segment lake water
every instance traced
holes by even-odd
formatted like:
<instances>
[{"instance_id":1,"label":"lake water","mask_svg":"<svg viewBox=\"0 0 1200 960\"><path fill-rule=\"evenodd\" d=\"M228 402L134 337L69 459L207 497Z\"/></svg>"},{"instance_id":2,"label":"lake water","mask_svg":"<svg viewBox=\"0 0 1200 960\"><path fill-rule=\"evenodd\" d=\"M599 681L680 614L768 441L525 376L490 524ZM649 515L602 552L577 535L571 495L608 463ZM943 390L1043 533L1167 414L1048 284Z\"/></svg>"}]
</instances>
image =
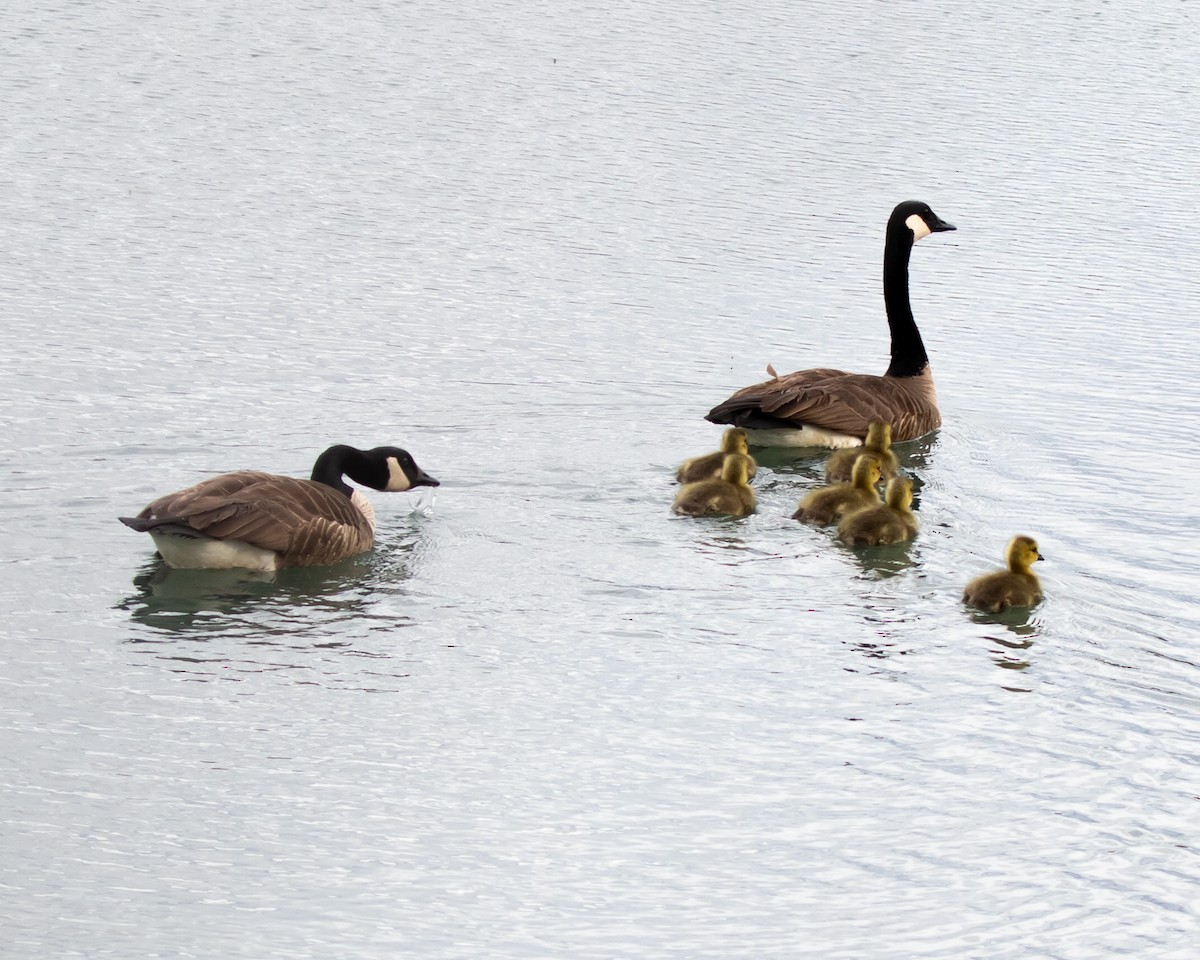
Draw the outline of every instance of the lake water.
<instances>
[{"instance_id":1,"label":"lake water","mask_svg":"<svg viewBox=\"0 0 1200 960\"><path fill-rule=\"evenodd\" d=\"M1200 655L1196 224L1200 11L1178 2L848 3L295 2L10 3L0 15L3 411L3 647L0 956L7 958L884 958L1188 958L1200 940ZM945 427L902 452L917 481L921 534L910 547L855 553L787 517L820 474L819 455L765 453L754 517L700 522L670 515L674 466L719 441L704 412L773 365L883 371L888 349L880 286L883 226L894 203L924 199L959 231L925 239L912 255L912 299L937 375ZM436 492L374 496L381 526L375 551L336 567L261 577L166 570L116 517L204 476L245 467L302 475L331 442L404 445L443 484ZM959 605L962 583L997 564L1006 539L1021 531L1039 538L1046 601L1031 613L989 618Z\"/></svg>"}]
</instances>

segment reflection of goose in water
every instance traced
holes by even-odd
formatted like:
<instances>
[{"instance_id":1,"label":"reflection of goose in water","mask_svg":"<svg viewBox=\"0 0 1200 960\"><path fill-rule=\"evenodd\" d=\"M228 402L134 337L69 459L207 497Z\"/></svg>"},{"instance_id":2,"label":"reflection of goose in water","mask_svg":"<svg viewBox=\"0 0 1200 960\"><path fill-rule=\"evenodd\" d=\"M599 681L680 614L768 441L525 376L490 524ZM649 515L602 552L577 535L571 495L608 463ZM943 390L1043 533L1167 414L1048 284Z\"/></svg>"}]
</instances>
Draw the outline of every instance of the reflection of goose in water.
<instances>
[{"instance_id":1,"label":"reflection of goose in water","mask_svg":"<svg viewBox=\"0 0 1200 960\"><path fill-rule=\"evenodd\" d=\"M119 518L131 528L151 535L162 558L172 567L196 569L239 568L263 571L330 564L369 550L374 540L375 516L368 499L347 484L343 477L380 491L404 491L420 486L439 486L439 482L420 469L406 450L386 446L364 451L347 445L335 445L320 454L308 480L255 471L242 471L218 476L156 499L135 518Z\"/></svg>"},{"instance_id":2,"label":"reflection of goose in water","mask_svg":"<svg viewBox=\"0 0 1200 960\"><path fill-rule=\"evenodd\" d=\"M133 579L134 592L117 605L136 621L158 629L181 633L244 632L248 629L267 629L272 613L285 617L290 629L306 621L318 622L368 614L371 606L405 590L425 537L421 530L406 529L389 536L386 550L359 555L331 565L266 572L243 569L174 569L156 557L146 562Z\"/></svg>"},{"instance_id":3,"label":"reflection of goose in water","mask_svg":"<svg viewBox=\"0 0 1200 960\"><path fill-rule=\"evenodd\" d=\"M242 570L178 570L154 558L143 565L133 580L133 592L116 606L130 617L128 649L140 663L151 663L198 680L235 679L238 674L286 671L295 682L382 688L407 674L410 652L401 631L417 622L410 616L410 581L429 546L427 531L397 519L398 529L386 531L386 548L323 567L293 568L271 573Z\"/></svg>"},{"instance_id":4,"label":"reflection of goose in water","mask_svg":"<svg viewBox=\"0 0 1200 960\"><path fill-rule=\"evenodd\" d=\"M273 674L281 683L375 690L398 690L409 673L409 648L402 631L416 621L406 614L408 586L392 572L380 574L377 553L325 567L288 569L275 574L228 570L175 570L154 559L134 578L135 593L119 605L129 613L131 623L125 649L133 664L154 667L197 682L237 681L256 674Z\"/></svg>"}]
</instances>

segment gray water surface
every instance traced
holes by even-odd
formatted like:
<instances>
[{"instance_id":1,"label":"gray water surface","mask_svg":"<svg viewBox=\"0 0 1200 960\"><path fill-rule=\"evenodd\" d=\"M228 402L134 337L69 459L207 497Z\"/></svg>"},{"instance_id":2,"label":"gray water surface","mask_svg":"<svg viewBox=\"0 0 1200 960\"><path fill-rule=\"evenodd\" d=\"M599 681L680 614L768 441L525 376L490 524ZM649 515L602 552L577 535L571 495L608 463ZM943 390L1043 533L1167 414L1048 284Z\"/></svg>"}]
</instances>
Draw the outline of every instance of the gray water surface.
<instances>
[{"instance_id":1,"label":"gray water surface","mask_svg":"<svg viewBox=\"0 0 1200 960\"><path fill-rule=\"evenodd\" d=\"M1200 680L1195 427L1200 418L1195 157L1200 15L1183 3L913 4L419 2L46 4L15 0L1 14L1 372L4 799L0 800L0 957L398 958L1188 958L1200 940ZM921 535L908 547L854 552L787 518L821 473L819 453L764 452L755 516L697 522L670 515L674 466L719 441L704 412L773 365L884 370L888 344L878 277L887 212L918 197L960 229L924 240L912 255L912 299L936 372L945 427L902 451L917 484ZM376 496L377 548L335 567L262 576L163 570L145 539L115 522L161 493L234 468L303 475L329 443L402 444L444 484L435 492ZM1035 610L987 617L959 605L964 581L994 566L1015 532L1039 538L1046 601Z\"/></svg>"}]
</instances>

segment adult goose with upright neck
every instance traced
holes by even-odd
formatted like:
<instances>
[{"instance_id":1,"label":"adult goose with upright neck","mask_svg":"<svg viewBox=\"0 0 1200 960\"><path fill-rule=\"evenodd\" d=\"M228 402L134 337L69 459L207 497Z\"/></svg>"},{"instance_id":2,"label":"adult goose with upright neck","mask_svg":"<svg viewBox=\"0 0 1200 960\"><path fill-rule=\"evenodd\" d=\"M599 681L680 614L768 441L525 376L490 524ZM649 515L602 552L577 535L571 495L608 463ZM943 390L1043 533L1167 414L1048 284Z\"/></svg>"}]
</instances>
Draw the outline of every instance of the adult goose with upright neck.
<instances>
[{"instance_id":1,"label":"adult goose with upright neck","mask_svg":"<svg viewBox=\"0 0 1200 960\"><path fill-rule=\"evenodd\" d=\"M118 518L129 527L150 534L165 563L178 568L243 568L269 572L280 568L331 564L371 549L376 521L370 502L343 478L380 491L403 491L422 486L438 487L439 482L422 470L407 451L390 445L363 450L347 445L334 445L319 455L308 480L257 471L241 471L217 476L154 500L135 517Z\"/></svg>"},{"instance_id":2,"label":"adult goose with upright neck","mask_svg":"<svg viewBox=\"0 0 1200 960\"><path fill-rule=\"evenodd\" d=\"M842 447L859 445L873 419L890 424L895 443L918 438L938 427L941 421L929 360L910 307L908 265L914 242L934 233L957 229L937 216L925 202L907 201L896 206L889 219L886 232L883 278L885 306L891 334L891 363L883 376L857 374L826 368L808 369L780 376L774 374L770 380L741 389L711 410L706 418L714 423L738 425L747 431L751 443L763 446L815 446Z\"/></svg>"}]
</instances>

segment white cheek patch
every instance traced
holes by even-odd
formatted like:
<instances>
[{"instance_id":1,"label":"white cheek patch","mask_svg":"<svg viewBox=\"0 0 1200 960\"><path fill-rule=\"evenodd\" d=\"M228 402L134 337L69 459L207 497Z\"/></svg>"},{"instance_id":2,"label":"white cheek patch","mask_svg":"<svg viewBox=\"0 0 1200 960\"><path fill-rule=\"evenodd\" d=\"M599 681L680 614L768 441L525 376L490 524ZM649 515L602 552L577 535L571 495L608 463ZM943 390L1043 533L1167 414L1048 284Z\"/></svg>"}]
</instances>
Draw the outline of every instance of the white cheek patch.
<instances>
[{"instance_id":1,"label":"white cheek patch","mask_svg":"<svg viewBox=\"0 0 1200 960\"><path fill-rule=\"evenodd\" d=\"M922 217L916 214L908 216L905 222L907 227L914 233L914 242L918 241L923 238L930 235L932 232Z\"/></svg>"},{"instance_id":2,"label":"white cheek patch","mask_svg":"<svg viewBox=\"0 0 1200 960\"><path fill-rule=\"evenodd\" d=\"M389 479L385 490L391 492L400 492L405 491L411 488L411 482L395 457L389 457L387 461L389 472Z\"/></svg>"}]
</instances>

